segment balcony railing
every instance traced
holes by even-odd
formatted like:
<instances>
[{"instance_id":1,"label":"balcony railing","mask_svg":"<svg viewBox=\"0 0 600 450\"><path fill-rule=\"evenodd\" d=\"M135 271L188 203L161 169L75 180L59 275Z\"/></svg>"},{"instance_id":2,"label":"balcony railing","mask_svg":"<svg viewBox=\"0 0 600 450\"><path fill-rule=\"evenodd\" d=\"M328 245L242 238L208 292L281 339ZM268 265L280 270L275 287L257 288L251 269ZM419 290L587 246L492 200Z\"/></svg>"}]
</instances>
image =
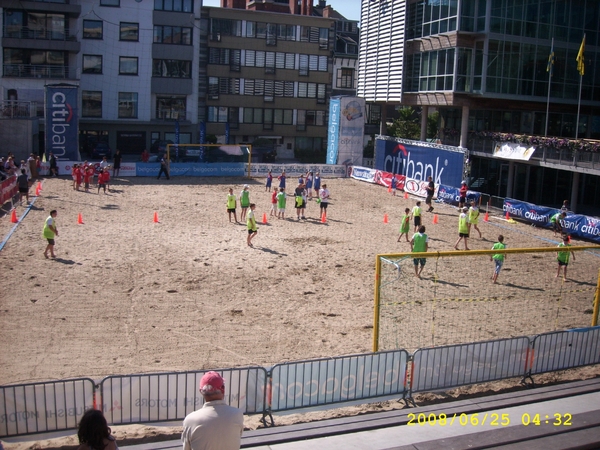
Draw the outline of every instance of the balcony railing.
<instances>
[{"instance_id":1,"label":"balcony railing","mask_svg":"<svg viewBox=\"0 0 600 450\"><path fill-rule=\"evenodd\" d=\"M177 121L186 121L186 112L177 110L169 109L158 109L156 112L156 120Z\"/></svg>"},{"instance_id":2,"label":"balcony railing","mask_svg":"<svg viewBox=\"0 0 600 450\"><path fill-rule=\"evenodd\" d=\"M21 119L25 118L36 117L37 113L37 102L22 101L10 100L0 102L0 119Z\"/></svg>"},{"instance_id":3,"label":"balcony railing","mask_svg":"<svg viewBox=\"0 0 600 450\"><path fill-rule=\"evenodd\" d=\"M40 78L63 79L67 79L72 78L71 74L72 70L67 66L49 65L14 64L3 64L3 76L6 77L29 78Z\"/></svg>"},{"instance_id":4,"label":"balcony railing","mask_svg":"<svg viewBox=\"0 0 600 450\"><path fill-rule=\"evenodd\" d=\"M41 40L75 41L78 39L75 34L69 34L69 32L45 29L31 29L27 27L16 28L11 26L10 29L5 28L3 35L6 38L26 39Z\"/></svg>"}]
</instances>

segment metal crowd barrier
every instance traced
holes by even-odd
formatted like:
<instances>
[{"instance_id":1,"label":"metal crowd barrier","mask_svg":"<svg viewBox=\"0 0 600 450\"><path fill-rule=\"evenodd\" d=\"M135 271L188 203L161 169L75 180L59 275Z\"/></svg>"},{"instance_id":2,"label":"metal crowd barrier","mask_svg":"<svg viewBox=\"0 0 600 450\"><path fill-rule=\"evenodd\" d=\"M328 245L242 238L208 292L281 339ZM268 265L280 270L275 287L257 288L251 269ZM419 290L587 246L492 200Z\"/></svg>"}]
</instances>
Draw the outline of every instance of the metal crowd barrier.
<instances>
[{"instance_id":1,"label":"metal crowd barrier","mask_svg":"<svg viewBox=\"0 0 600 450\"><path fill-rule=\"evenodd\" d=\"M418 392L439 390L515 377L523 377L600 363L600 326L537 335L532 339L521 337L421 349L416 350L412 357L404 350L398 350L294 362L275 365L269 371L261 366L217 370L226 380L226 401L247 414L262 413L264 417L274 412L399 395L406 400ZM93 407L103 410L108 422L116 425L181 420L204 403L198 391L199 381L206 371L108 376L97 385L89 378L0 386L0 438L45 432L76 429L84 411Z\"/></svg>"},{"instance_id":2,"label":"metal crowd barrier","mask_svg":"<svg viewBox=\"0 0 600 450\"><path fill-rule=\"evenodd\" d=\"M406 368L409 354L404 350L393 350L384 352L287 363L275 365L270 372L270 384L267 388L269 392L269 412L289 410L391 395L400 395L404 397L407 393L406 378Z\"/></svg>"},{"instance_id":3,"label":"metal crowd barrier","mask_svg":"<svg viewBox=\"0 0 600 450\"><path fill-rule=\"evenodd\" d=\"M109 423L118 424L143 423L161 421L183 420L185 416L203 405L203 399L198 390L200 380L207 371L193 371L155 374L112 376L103 379L100 385L101 407ZM215 371L221 374L226 382L226 403L242 410L244 414L261 413L265 410L265 391L267 372L263 367L247 367L232 369L219 369Z\"/></svg>"},{"instance_id":4,"label":"metal crowd barrier","mask_svg":"<svg viewBox=\"0 0 600 450\"><path fill-rule=\"evenodd\" d=\"M79 421L86 410L95 406L94 400L95 386L94 381L88 378L4 386L0 386L0 436L5 437L77 428Z\"/></svg>"},{"instance_id":5,"label":"metal crowd barrier","mask_svg":"<svg viewBox=\"0 0 600 450\"><path fill-rule=\"evenodd\" d=\"M587 365L591 365L600 363L600 326L594 327L566 330L568 331L551 332L535 336L533 343L533 357L528 375L539 374L554 371L564 370Z\"/></svg>"},{"instance_id":6,"label":"metal crowd barrier","mask_svg":"<svg viewBox=\"0 0 600 450\"><path fill-rule=\"evenodd\" d=\"M510 338L476 343L452 345L432 348L418 349L413 356L411 372L410 389L411 393L418 392L451 388L464 385L486 382L525 375L530 347L530 341L528 337Z\"/></svg>"}]
</instances>

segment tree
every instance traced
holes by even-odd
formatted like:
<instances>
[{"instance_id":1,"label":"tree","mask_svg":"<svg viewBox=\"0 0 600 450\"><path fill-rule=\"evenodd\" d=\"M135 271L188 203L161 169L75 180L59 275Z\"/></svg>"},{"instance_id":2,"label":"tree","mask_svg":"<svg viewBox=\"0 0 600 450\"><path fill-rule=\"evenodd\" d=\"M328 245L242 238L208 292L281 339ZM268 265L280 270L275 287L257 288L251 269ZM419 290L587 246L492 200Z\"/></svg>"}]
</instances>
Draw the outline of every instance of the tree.
<instances>
[{"instance_id":1,"label":"tree","mask_svg":"<svg viewBox=\"0 0 600 450\"><path fill-rule=\"evenodd\" d=\"M399 111L399 118L394 121L391 126L388 126L388 134L391 136L407 139L418 140L420 139L420 118L416 111L411 107L402 107Z\"/></svg>"}]
</instances>

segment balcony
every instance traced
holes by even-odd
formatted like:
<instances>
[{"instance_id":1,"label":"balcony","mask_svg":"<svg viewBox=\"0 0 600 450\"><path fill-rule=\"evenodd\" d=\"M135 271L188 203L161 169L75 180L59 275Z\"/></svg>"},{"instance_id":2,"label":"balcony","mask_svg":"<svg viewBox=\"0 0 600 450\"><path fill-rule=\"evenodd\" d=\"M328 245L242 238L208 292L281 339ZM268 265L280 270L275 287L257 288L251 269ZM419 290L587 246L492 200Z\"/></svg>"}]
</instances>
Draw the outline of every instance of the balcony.
<instances>
[{"instance_id":1,"label":"balcony","mask_svg":"<svg viewBox=\"0 0 600 450\"><path fill-rule=\"evenodd\" d=\"M27 78L50 79L74 79L75 71L66 66L50 65L13 64L3 64L3 76L6 77Z\"/></svg>"},{"instance_id":2,"label":"balcony","mask_svg":"<svg viewBox=\"0 0 600 450\"><path fill-rule=\"evenodd\" d=\"M75 53L80 52L81 44L77 40L76 35L71 34L61 31L42 29L41 30L24 27L16 28L11 26L10 30L5 28L2 43L2 47L33 49L59 51L65 51Z\"/></svg>"},{"instance_id":3,"label":"balcony","mask_svg":"<svg viewBox=\"0 0 600 450\"><path fill-rule=\"evenodd\" d=\"M38 116L37 115L37 102L21 101L9 100L0 102L0 120L5 119L24 119Z\"/></svg>"},{"instance_id":4,"label":"balcony","mask_svg":"<svg viewBox=\"0 0 600 450\"><path fill-rule=\"evenodd\" d=\"M10 9L18 9L30 11L61 13L69 14L73 17L78 17L81 13L81 5L75 3L78 2L71 0L0 0L0 7Z\"/></svg>"},{"instance_id":5,"label":"balcony","mask_svg":"<svg viewBox=\"0 0 600 450\"><path fill-rule=\"evenodd\" d=\"M156 117L155 121L178 121L182 122L187 121L186 116L186 112L179 110L167 108L160 108L156 110Z\"/></svg>"}]
</instances>

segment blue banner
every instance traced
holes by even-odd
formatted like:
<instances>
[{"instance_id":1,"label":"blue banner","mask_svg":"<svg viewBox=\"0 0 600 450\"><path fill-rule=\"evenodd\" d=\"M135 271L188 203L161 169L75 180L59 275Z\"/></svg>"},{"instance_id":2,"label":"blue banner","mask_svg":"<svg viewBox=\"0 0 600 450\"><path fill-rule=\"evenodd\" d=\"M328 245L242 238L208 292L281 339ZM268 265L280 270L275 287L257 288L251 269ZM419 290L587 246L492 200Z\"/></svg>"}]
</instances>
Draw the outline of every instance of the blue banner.
<instances>
[{"instance_id":1,"label":"blue banner","mask_svg":"<svg viewBox=\"0 0 600 450\"><path fill-rule=\"evenodd\" d=\"M420 181L426 181L428 177L432 176L434 183L438 185L460 186L463 178L464 152L458 150L442 149L425 145L410 144L405 140L394 139L390 138L384 139L378 138L376 142L375 157L375 168L382 171L400 175Z\"/></svg>"},{"instance_id":2,"label":"blue banner","mask_svg":"<svg viewBox=\"0 0 600 450\"><path fill-rule=\"evenodd\" d=\"M460 194L460 189L458 188L442 184L440 184L437 195L437 199L449 204L456 206L459 204ZM472 200L474 200L476 204L479 204L481 193L475 191L467 190L467 205Z\"/></svg>"},{"instance_id":3,"label":"blue banner","mask_svg":"<svg viewBox=\"0 0 600 450\"><path fill-rule=\"evenodd\" d=\"M337 164L338 154L340 123L341 98L332 98L330 101L330 108L328 132L327 156L326 161L327 164Z\"/></svg>"},{"instance_id":4,"label":"blue banner","mask_svg":"<svg viewBox=\"0 0 600 450\"><path fill-rule=\"evenodd\" d=\"M217 177L226 176L243 176L247 175L247 163L213 163L209 164L203 163L170 163L170 176L213 176ZM157 176L160 168L160 163L149 163L145 164L136 164L136 176Z\"/></svg>"},{"instance_id":5,"label":"blue banner","mask_svg":"<svg viewBox=\"0 0 600 450\"><path fill-rule=\"evenodd\" d=\"M70 85L57 85L53 86L46 86L46 109L45 113L46 121L46 158L49 159L49 153L53 153L58 159L62 159L76 161L80 161L78 138L78 87Z\"/></svg>"},{"instance_id":6,"label":"blue banner","mask_svg":"<svg viewBox=\"0 0 600 450\"><path fill-rule=\"evenodd\" d=\"M503 211L508 213L514 218L526 221L541 227L551 227L550 218L561 210L544 206L540 206L514 199L506 198L503 205ZM589 240L600 243L600 219L576 214L567 214L567 217L561 220L564 230L572 236Z\"/></svg>"}]
</instances>

